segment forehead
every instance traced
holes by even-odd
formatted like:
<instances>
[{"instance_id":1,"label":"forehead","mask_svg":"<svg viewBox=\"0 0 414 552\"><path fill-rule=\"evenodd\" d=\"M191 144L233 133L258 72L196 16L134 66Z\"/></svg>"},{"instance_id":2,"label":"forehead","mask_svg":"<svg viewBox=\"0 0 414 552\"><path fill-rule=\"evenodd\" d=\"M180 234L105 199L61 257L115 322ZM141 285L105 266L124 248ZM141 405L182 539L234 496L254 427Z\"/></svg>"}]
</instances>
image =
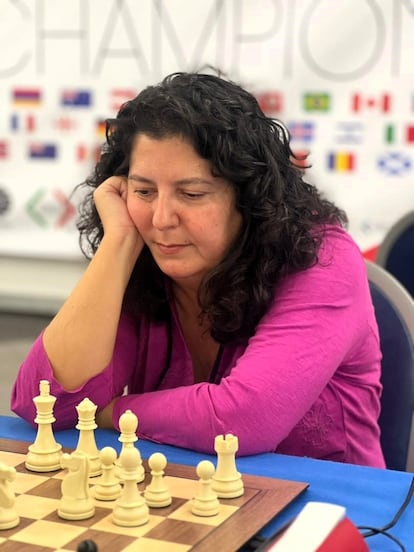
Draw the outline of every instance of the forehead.
<instances>
[{"instance_id":1,"label":"forehead","mask_svg":"<svg viewBox=\"0 0 414 552\"><path fill-rule=\"evenodd\" d=\"M189 172L193 171L207 173L212 176L212 167L210 161L200 156L196 151L190 141L178 136L168 136L160 138L155 138L145 134L138 134L135 138L132 146L130 158L130 171L136 168L154 171L169 170L170 172L174 170Z\"/></svg>"},{"instance_id":2,"label":"forehead","mask_svg":"<svg viewBox=\"0 0 414 552\"><path fill-rule=\"evenodd\" d=\"M164 184L195 185L208 186L215 190L224 190L228 193L234 194L234 185L226 178L218 175L213 171L211 163L196 152L190 141L178 136L168 136L160 138L154 138L145 134L138 134L135 140L131 155L128 178L130 182L145 182L159 185Z\"/></svg>"},{"instance_id":3,"label":"forehead","mask_svg":"<svg viewBox=\"0 0 414 552\"><path fill-rule=\"evenodd\" d=\"M154 136L150 134L139 132L133 138L131 149L131 154L138 149L142 150L148 148L171 144L171 147L184 148L191 150L196 155L198 155L190 139L180 134L167 134L160 136Z\"/></svg>"}]
</instances>

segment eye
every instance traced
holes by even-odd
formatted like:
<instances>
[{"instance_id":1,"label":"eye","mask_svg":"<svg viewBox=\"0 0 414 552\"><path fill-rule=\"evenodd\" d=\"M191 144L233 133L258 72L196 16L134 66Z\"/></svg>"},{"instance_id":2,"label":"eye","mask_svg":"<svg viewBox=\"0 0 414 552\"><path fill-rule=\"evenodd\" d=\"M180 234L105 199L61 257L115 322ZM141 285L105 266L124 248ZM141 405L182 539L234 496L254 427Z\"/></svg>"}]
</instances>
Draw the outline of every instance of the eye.
<instances>
[{"instance_id":1,"label":"eye","mask_svg":"<svg viewBox=\"0 0 414 552\"><path fill-rule=\"evenodd\" d=\"M155 190L144 188L138 188L133 191L134 195L144 199L149 199L155 194Z\"/></svg>"},{"instance_id":2,"label":"eye","mask_svg":"<svg viewBox=\"0 0 414 552\"><path fill-rule=\"evenodd\" d=\"M190 200L196 200L204 197L207 194L200 192L182 192L184 197Z\"/></svg>"}]
</instances>

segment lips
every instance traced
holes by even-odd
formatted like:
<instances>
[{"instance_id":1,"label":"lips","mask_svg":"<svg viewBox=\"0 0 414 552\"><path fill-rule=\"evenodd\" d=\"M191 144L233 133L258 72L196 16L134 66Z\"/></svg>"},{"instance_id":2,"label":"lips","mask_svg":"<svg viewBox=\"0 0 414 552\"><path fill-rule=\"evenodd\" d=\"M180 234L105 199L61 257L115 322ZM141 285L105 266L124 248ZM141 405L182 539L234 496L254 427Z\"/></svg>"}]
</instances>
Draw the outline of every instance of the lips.
<instances>
[{"instance_id":1,"label":"lips","mask_svg":"<svg viewBox=\"0 0 414 552\"><path fill-rule=\"evenodd\" d=\"M166 244L158 243L156 244L160 252L166 255L172 255L177 253L183 250L188 245L180 244Z\"/></svg>"}]
</instances>

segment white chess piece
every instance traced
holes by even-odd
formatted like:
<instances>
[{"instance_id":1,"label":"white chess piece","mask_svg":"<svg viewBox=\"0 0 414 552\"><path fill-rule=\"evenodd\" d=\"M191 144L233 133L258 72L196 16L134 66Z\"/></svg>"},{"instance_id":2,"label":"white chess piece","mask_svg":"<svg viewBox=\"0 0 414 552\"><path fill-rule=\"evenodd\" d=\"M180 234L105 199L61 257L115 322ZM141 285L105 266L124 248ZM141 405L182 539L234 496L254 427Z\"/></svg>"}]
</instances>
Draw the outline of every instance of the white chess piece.
<instances>
[{"instance_id":1,"label":"white chess piece","mask_svg":"<svg viewBox=\"0 0 414 552\"><path fill-rule=\"evenodd\" d=\"M78 423L75 427L79 430L79 436L76 450L85 452L88 456L90 465L90 477L100 476L102 472L99 454L95 439L94 430L98 427L95 421L95 417L97 406L88 398L84 398L76 408L78 415Z\"/></svg>"},{"instance_id":2,"label":"white chess piece","mask_svg":"<svg viewBox=\"0 0 414 552\"><path fill-rule=\"evenodd\" d=\"M145 470L143 466L140 451L135 445L135 443L138 439L136 434L138 426L138 418L129 408L120 416L119 421L120 435L118 439L122 444L121 450L117 465L120 465L120 460L123 450L128 447L135 447L139 455L138 472L138 484L145 480Z\"/></svg>"},{"instance_id":3,"label":"white chess piece","mask_svg":"<svg viewBox=\"0 0 414 552\"><path fill-rule=\"evenodd\" d=\"M64 477L61 484L62 496L59 502L57 513L60 518L70 520L81 520L88 519L95 514L95 508L93 499L90 493L88 480L89 478L89 462L88 455L82 451L75 451L70 454L66 453L62 454L61 461L61 467L69 471Z\"/></svg>"},{"instance_id":4,"label":"white chess piece","mask_svg":"<svg viewBox=\"0 0 414 552\"><path fill-rule=\"evenodd\" d=\"M125 448L120 454L120 460L122 469L123 489L113 508L112 519L116 525L128 527L133 527L143 525L149 521L149 509L137 486L140 457L138 450L134 446Z\"/></svg>"},{"instance_id":5,"label":"white chess piece","mask_svg":"<svg viewBox=\"0 0 414 552\"><path fill-rule=\"evenodd\" d=\"M148 506L155 508L159 508L169 506L172 502L172 498L169 490L164 478L164 471L167 464L167 460L164 454L157 452L151 455L148 460L149 467L151 468L151 472L152 478L150 484L145 488L144 497Z\"/></svg>"},{"instance_id":6,"label":"white chess piece","mask_svg":"<svg viewBox=\"0 0 414 552\"><path fill-rule=\"evenodd\" d=\"M4 530L16 527L19 523L20 519L15 508L15 494L10 484L15 480L16 474L16 469L3 463L0 463L0 530Z\"/></svg>"},{"instance_id":7,"label":"white chess piece","mask_svg":"<svg viewBox=\"0 0 414 552\"><path fill-rule=\"evenodd\" d=\"M36 409L35 423L38 424L37 434L34 443L29 445L25 463L26 468L31 471L40 472L55 471L60 469L61 445L57 443L53 435L52 424L55 420L53 413L53 408L56 401L56 397L50 395L50 383L46 380L41 380L39 384L39 395L33 398Z\"/></svg>"},{"instance_id":8,"label":"white chess piece","mask_svg":"<svg viewBox=\"0 0 414 552\"><path fill-rule=\"evenodd\" d=\"M102 475L100 480L93 488L93 494L96 499L104 501L116 500L120 496L122 488L118 479L115 474L115 465L114 463L117 457L116 450L108 445L99 452L102 469Z\"/></svg>"},{"instance_id":9,"label":"white chess piece","mask_svg":"<svg viewBox=\"0 0 414 552\"><path fill-rule=\"evenodd\" d=\"M122 443L122 448L129 445L133 446L138 439L136 434L138 426L138 419L136 415L129 409L121 415L119 419L120 435L118 440Z\"/></svg>"},{"instance_id":10,"label":"white chess piece","mask_svg":"<svg viewBox=\"0 0 414 552\"><path fill-rule=\"evenodd\" d=\"M204 517L209 516L218 515L220 504L218 500L217 495L212 488L212 478L215 469L213 463L208 460L202 460L197 466L196 470L200 480L200 489L198 494L193 499L191 507L191 512L195 515Z\"/></svg>"},{"instance_id":11,"label":"white chess piece","mask_svg":"<svg viewBox=\"0 0 414 552\"><path fill-rule=\"evenodd\" d=\"M236 498L242 496L244 492L244 486L241 474L237 470L236 466L235 455L238 449L238 438L230 433L225 435L218 435L215 439L215 443L214 447L217 454L217 465L215 473L213 476L213 489L219 498Z\"/></svg>"}]
</instances>

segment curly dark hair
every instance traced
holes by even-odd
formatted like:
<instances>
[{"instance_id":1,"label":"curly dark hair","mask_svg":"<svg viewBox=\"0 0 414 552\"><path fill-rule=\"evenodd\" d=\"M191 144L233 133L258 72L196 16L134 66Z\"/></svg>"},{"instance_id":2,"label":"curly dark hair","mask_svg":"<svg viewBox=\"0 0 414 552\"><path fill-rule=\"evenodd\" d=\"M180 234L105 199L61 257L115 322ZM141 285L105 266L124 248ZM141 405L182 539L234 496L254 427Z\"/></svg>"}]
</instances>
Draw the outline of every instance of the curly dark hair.
<instances>
[{"instance_id":1,"label":"curly dark hair","mask_svg":"<svg viewBox=\"0 0 414 552\"><path fill-rule=\"evenodd\" d=\"M200 156L210 161L213 173L229 180L234 187L237 207L242 216L243 222L240 234L225 258L205 276L199 294L202 316L207 317L212 337L221 344L244 341L253 334L258 323L274 299L277 285L286 274L306 269L316 263L325 223L347 224L346 215L331 202L323 198L316 187L304 181L303 173L289 145L290 134L281 122L265 116L254 96L234 82L213 74L177 72L166 77L157 85L147 87L136 97L122 106L116 118L107 120L105 146L93 173L81 186L88 189L81 206L78 222L81 249L88 258L94 254L103 236L103 228L93 201L93 190L111 175L128 175L132 144L137 134L142 133L156 139L177 136L189 141ZM125 295L124 308L140 313L154 321L163 321L167 315L168 305L165 278L153 259L148 248L144 247L131 276Z\"/></svg>"}]
</instances>

